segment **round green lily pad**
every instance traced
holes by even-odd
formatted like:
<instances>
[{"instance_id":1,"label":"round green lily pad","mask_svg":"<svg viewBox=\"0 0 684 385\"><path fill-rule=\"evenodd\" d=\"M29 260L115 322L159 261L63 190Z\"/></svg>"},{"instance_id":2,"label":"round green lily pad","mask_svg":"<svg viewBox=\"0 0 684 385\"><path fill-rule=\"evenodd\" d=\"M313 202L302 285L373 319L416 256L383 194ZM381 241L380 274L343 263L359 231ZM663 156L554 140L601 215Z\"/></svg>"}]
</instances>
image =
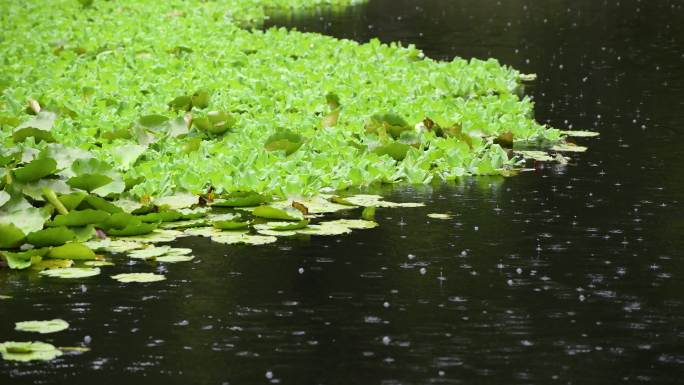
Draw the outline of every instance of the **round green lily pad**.
<instances>
[{"instance_id":1,"label":"round green lily pad","mask_svg":"<svg viewBox=\"0 0 684 385\"><path fill-rule=\"evenodd\" d=\"M36 321L24 321L15 323L15 330L20 331L31 332L35 332L43 334L58 332L67 329L69 326L68 322L61 319L52 319L54 320Z\"/></svg>"}]
</instances>

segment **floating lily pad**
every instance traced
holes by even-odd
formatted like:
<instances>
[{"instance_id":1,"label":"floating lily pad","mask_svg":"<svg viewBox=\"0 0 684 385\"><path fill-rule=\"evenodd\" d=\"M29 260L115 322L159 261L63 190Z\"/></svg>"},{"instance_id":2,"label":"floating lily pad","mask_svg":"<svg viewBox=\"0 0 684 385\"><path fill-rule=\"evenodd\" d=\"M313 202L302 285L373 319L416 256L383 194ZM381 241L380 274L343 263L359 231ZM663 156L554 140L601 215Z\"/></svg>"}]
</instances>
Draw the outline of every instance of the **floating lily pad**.
<instances>
[{"instance_id":1,"label":"floating lily pad","mask_svg":"<svg viewBox=\"0 0 684 385\"><path fill-rule=\"evenodd\" d=\"M192 228L184 230L184 235L188 236L192 236L211 237L216 235L220 235L223 233L222 230L212 227L202 227L198 228ZM246 231L230 231L241 234L246 233Z\"/></svg>"},{"instance_id":2,"label":"floating lily pad","mask_svg":"<svg viewBox=\"0 0 684 385\"><path fill-rule=\"evenodd\" d=\"M298 234L315 235L341 235L351 233L352 229L344 225L336 223L327 222L323 222L316 225L310 225L306 228L297 231Z\"/></svg>"},{"instance_id":3,"label":"floating lily pad","mask_svg":"<svg viewBox=\"0 0 684 385\"><path fill-rule=\"evenodd\" d=\"M588 147L581 146L571 143L565 143L563 144L558 144L553 146L552 149L553 151L566 152L583 152L587 151Z\"/></svg>"},{"instance_id":4,"label":"floating lily pad","mask_svg":"<svg viewBox=\"0 0 684 385\"><path fill-rule=\"evenodd\" d=\"M378 226L377 222L360 219L338 219L331 221L321 223L328 226L343 226L352 229L370 229Z\"/></svg>"},{"instance_id":5,"label":"floating lily pad","mask_svg":"<svg viewBox=\"0 0 684 385\"><path fill-rule=\"evenodd\" d=\"M543 151L525 150L527 151L514 151L514 153L528 159L531 159L542 162L552 161L555 159L554 158L550 156L547 152Z\"/></svg>"},{"instance_id":6,"label":"floating lily pad","mask_svg":"<svg viewBox=\"0 0 684 385\"><path fill-rule=\"evenodd\" d=\"M428 215L427 213L427 217L434 219L436 219L447 220L452 218L452 215L444 213L429 213Z\"/></svg>"},{"instance_id":7,"label":"floating lily pad","mask_svg":"<svg viewBox=\"0 0 684 385\"><path fill-rule=\"evenodd\" d=\"M222 221L215 221L211 224L217 229L224 230L237 230L248 229L250 222L248 221Z\"/></svg>"},{"instance_id":8,"label":"floating lily pad","mask_svg":"<svg viewBox=\"0 0 684 385\"><path fill-rule=\"evenodd\" d=\"M126 240L130 241L134 241L144 243L159 243L170 242L174 240L179 237L183 236L184 233L180 231L167 229L156 229L148 234L136 236L127 236Z\"/></svg>"},{"instance_id":9,"label":"floating lily pad","mask_svg":"<svg viewBox=\"0 0 684 385\"><path fill-rule=\"evenodd\" d=\"M297 199L297 201L305 206L308 210L309 214L318 214L338 212L338 211L351 209L355 207L350 202L342 203L331 202L323 197L312 197L310 198ZM292 200L285 201L278 201L270 205L274 207L284 209L288 207L292 207Z\"/></svg>"},{"instance_id":10,"label":"floating lily pad","mask_svg":"<svg viewBox=\"0 0 684 385\"><path fill-rule=\"evenodd\" d=\"M54 320L36 321L24 321L15 323L15 330L20 331L31 332L35 332L43 334L53 333L65 330L69 327L69 323L61 319L52 319Z\"/></svg>"},{"instance_id":11,"label":"floating lily pad","mask_svg":"<svg viewBox=\"0 0 684 385\"><path fill-rule=\"evenodd\" d=\"M598 132L590 131L570 130L564 130L566 131L561 131L561 134L573 137L595 137L600 135L600 133Z\"/></svg>"},{"instance_id":12,"label":"floating lily pad","mask_svg":"<svg viewBox=\"0 0 684 385\"><path fill-rule=\"evenodd\" d=\"M125 273L112 276L111 278L123 283L140 283L155 282L164 280L167 278L163 275L161 275L150 273Z\"/></svg>"},{"instance_id":13,"label":"floating lily pad","mask_svg":"<svg viewBox=\"0 0 684 385\"><path fill-rule=\"evenodd\" d=\"M261 194L254 192L236 192L224 197L219 198L214 200L211 204L212 206L225 207L244 207L257 206L267 201L267 197Z\"/></svg>"},{"instance_id":14,"label":"floating lily pad","mask_svg":"<svg viewBox=\"0 0 684 385\"><path fill-rule=\"evenodd\" d=\"M100 240L85 242L84 245L94 250L99 251L104 251L114 253L123 253L132 250L139 249L145 247L144 243L135 242L127 240L119 240L103 239L105 240Z\"/></svg>"},{"instance_id":15,"label":"floating lily pad","mask_svg":"<svg viewBox=\"0 0 684 385\"><path fill-rule=\"evenodd\" d=\"M303 214L298 210L291 207L282 208L282 209L270 206L260 206L253 209L252 214L256 217L270 219L274 219L294 221L302 221L304 218Z\"/></svg>"},{"instance_id":16,"label":"floating lily pad","mask_svg":"<svg viewBox=\"0 0 684 385\"><path fill-rule=\"evenodd\" d=\"M205 219L193 219L191 220L186 220L173 222L169 222L161 223L159 227L162 229L174 229L179 230L192 228L199 227L203 227L209 225L209 222Z\"/></svg>"},{"instance_id":17,"label":"floating lily pad","mask_svg":"<svg viewBox=\"0 0 684 385\"><path fill-rule=\"evenodd\" d=\"M152 239L151 235L154 233L158 226L156 223L140 223L136 224L130 224L122 229L110 229L107 231L108 235L119 237L141 237L150 236L144 239Z\"/></svg>"},{"instance_id":18,"label":"floating lily pad","mask_svg":"<svg viewBox=\"0 0 684 385\"><path fill-rule=\"evenodd\" d=\"M74 265L74 261L69 259L45 259L31 265L31 270L37 271L41 271L51 269L59 269L71 267Z\"/></svg>"},{"instance_id":19,"label":"floating lily pad","mask_svg":"<svg viewBox=\"0 0 684 385\"><path fill-rule=\"evenodd\" d=\"M347 198L348 201L356 205L361 206L367 207L371 206L378 207L385 207L389 208L398 207L408 208L415 207L422 207L426 205L423 203L414 203L410 202L406 203L399 203L384 201L382 196L377 195L373 195L359 194Z\"/></svg>"},{"instance_id":20,"label":"floating lily pad","mask_svg":"<svg viewBox=\"0 0 684 385\"><path fill-rule=\"evenodd\" d=\"M195 257L191 255L163 255L165 256L156 257L156 261L158 262L167 263L172 263L187 262L193 260Z\"/></svg>"},{"instance_id":21,"label":"floating lily pad","mask_svg":"<svg viewBox=\"0 0 684 385\"><path fill-rule=\"evenodd\" d=\"M180 212L173 210L164 210L166 211L161 211L153 213L146 214L138 217L142 222L150 223L161 222L172 222L181 219L182 215Z\"/></svg>"},{"instance_id":22,"label":"floating lily pad","mask_svg":"<svg viewBox=\"0 0 684 385\"><path fill-rule=\"evenodd\" d=\"M234 117L228 113L219 111L209 111L206 116L201 116L193 118L192 124L199 129L215 135L219 135L223 134L234 126L236 122Z\"/></svg>"},{"instance_id":23,"label":"floating lily pad","mask_svg":"<svg viewBox=\"0 0 684 385\"><path fill-rule=\"evenodd\" d=\"M40 272L39 274L44 275L50 277L66 279L72 279L90 277L95 276L100 274L100 268L81 268L69 267L71 268L55 269L45 270Z\"/></svg>"},{"instance_id":24,"label":"floating lily pad","mask_svg":"<svg viewBox=\"0 0 684 385\"><path fill-rule=\"evenodd\" d=\"M12 269L25 269L31 267L33 263L38 263L42 260L42 256L43 256L47 253L49 249L46 248L42 249L35 249L19 252L15 252L1 251L0 256L6 261L8 266Z\"/></svg>"},{"instance_id":25,"label":"floating lily pad","mask_svg":"<svg viewBox=\"0 0 684 385\"><path fill-rule=\"evenodd\" d=\"M7 341L9 342L0 343L0 353L4 360L13 361L19 361L24 362L36 360L48 361L53 359L62 355L62 352L52 345L47 343L39 342L19 342Z\"/></svg>"},{"instance_id":26,"label":"floating lily pad","mask_svg":"<svg viewBox=\"0 0 684 385\"><path fill-rule=\"evenodd\" d=\"M199 203L199 196L189 193L179 193L174 195L170 196L161 197L154 200L154 204L161 207L166 207L167 209L176 210L191 207Z\"/></svg>"},{"instance_id":27,"label":"floating lily pad","mask_svg":"<svg viewBox=\"0 0 684 385\"><path fill-rule=\"evenodd\" d=\"M241 244L260 245L272 243L276 242L277 238L274 236L252 235L241 233L236 233L224 232L217 235L213 235L211 238L214 242L226 244Z\"/></svg>"},{"instance_id":28,"label":"floating lily pad","mask_svg":"<svg viewBox=\"0 0 684 385\"><path fill-rule=\"evenodd\" d=\"M116 265L113 262L101 260L95 260L93 261L88 261L84 262L84 265L92 267L108 267Z\"/></svg>"}]
</instances>

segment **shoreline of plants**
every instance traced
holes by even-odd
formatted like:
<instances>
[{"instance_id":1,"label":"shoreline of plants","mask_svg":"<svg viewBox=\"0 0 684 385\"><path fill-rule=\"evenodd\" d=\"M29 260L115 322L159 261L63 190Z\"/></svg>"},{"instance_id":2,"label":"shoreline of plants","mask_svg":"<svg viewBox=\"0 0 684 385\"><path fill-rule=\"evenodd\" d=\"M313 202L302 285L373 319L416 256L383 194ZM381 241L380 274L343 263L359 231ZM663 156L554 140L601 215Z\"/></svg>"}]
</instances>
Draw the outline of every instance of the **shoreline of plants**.
<instances>
[{"instance_id":1,"label":"shoreline of plants","mask_svg":"<svg viewBox=\"0 0 684 385\"><path fill-rule=\"evenodd\" d=\"M0 31L0 160L0 252L9 268L66 268L76 260L98 260L92 241L109 237L138 237L154 233L206 228L202 235L228 240L216 232L235 232L231 243L271 242L274 235L341 233L369 223L309 224L311 206L375 206L380 198L369 204L353 203L354 197L344 197L345 189L382 183L429 183L434 180L451 181L467 175L513 175L524 165L524 158L565 161L563 157L545 152L582 151L587 148L565 143L564 137L582 132L562 132L534 122L532 100L517 95L522 82L532 78L492 60L438 62L425 57L419 49L373 40L364 44L282 29L246 31L230 16L237 10L228 3L171 1L153 5L137 1L87 2L61 0L48 10L40 2L6 3L0 19L8 27ZM292 196L306 196L309 202L282 206ZM233 3L283 7L286 1ZM251 215L236 214L233 208L257 206ZM292 220L296 223L278 224L268 220ZM344 0L321 3L348 4ZM516 149L531 146L538 151Z\"/></svg>"}]
</instances>

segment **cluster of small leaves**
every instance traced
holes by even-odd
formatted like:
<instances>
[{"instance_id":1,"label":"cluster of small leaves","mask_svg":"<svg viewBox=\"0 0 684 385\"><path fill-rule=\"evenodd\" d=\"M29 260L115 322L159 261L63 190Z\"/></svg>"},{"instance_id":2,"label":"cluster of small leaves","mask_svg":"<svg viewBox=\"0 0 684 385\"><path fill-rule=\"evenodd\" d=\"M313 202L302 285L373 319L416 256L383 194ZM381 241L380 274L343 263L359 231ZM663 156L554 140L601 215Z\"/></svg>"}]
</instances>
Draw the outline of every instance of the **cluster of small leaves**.
<instances>
[{"instance_id":1,"label":"cluster of small leaves","mask_svg":"<svg viewBox=\"0 0 684 385\"><path fill-rule=\"evenodd\" d=\"M352 186L403 181L422 184L434 179L448 180L471 174L505 174L515 163L494 140L503 133L511 133L516 140L557 141L561 133L538 124L532 118L533 103L517 95L521 74L492 60L437 62L424 57L418 49L373 40L366 44L279 29L264 32L243 30L230 16L244 11L246 4L300 9L307 1L164 2L160 4L134 1L94 2L85 9L74 1L60 0L48 9L36 1L10 3L1 15L0 56L13 59L0 62L3 86L0 101L0 143L7 147L32 137L39 151L52 141L90 151L96 159L107 161L128 180L141 182L130 191L136 197L168 195L183 189L197 194L213 189L218 192L253 191L277 195L314 194L324 188L338 190ZM415 129L428 119L445 129Z\"/></svg>"}]
</instances>

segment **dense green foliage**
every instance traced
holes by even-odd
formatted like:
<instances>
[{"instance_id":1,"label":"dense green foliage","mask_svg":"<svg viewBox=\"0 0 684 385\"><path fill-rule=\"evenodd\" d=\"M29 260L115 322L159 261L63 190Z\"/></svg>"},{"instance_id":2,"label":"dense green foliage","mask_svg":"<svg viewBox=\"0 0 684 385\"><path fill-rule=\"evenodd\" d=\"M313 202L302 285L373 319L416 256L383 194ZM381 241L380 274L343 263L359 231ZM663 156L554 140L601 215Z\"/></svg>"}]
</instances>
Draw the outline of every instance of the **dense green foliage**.
<instances>
[{"instance_id":1,"label":"dense green foliage","mask_svg":"<svg viewBox=\"0 0 684 385\"><path fill-rule=\"evenodd\" d=\"M53 2L0 0L0 231L0 249L16 249L29 243L33 250L0 253L11 268L68 268L72 260L95 262L96 254L83 243L98 235L136 237L161 228L208 227L215 242L260 244L275 241L274 235L347 233L359 223L309 224L308 209L332 204L326 200L284 207L261 206L253 211L253 218L297 221L289 224L256 224L239 216L210 216L208 205L231 208L272 203L270 197L283 198L295 195L313 195L376 183L448 181L466 175L510 174L520 160L502 148L517 142L553 144L561 140L561 132L534 122L532 101L518 95L523 75L492 60L438 62L425 57L417 48L381 44L377 39L365 44L280 29L246 31L243 25L259 23L268 8L299 9L318 4L339 5L354 3L348 0L192 1L92 1L58 0ZM379 206L377 199L369 203L331 197L335 205ZM94 269L65 271L92 274ZM241 230L245 233L220 234L226 230ZM248 227L262 235L247 236ZM373 218L372 207L363 218Z\"/></svg>"}]
</instances>

